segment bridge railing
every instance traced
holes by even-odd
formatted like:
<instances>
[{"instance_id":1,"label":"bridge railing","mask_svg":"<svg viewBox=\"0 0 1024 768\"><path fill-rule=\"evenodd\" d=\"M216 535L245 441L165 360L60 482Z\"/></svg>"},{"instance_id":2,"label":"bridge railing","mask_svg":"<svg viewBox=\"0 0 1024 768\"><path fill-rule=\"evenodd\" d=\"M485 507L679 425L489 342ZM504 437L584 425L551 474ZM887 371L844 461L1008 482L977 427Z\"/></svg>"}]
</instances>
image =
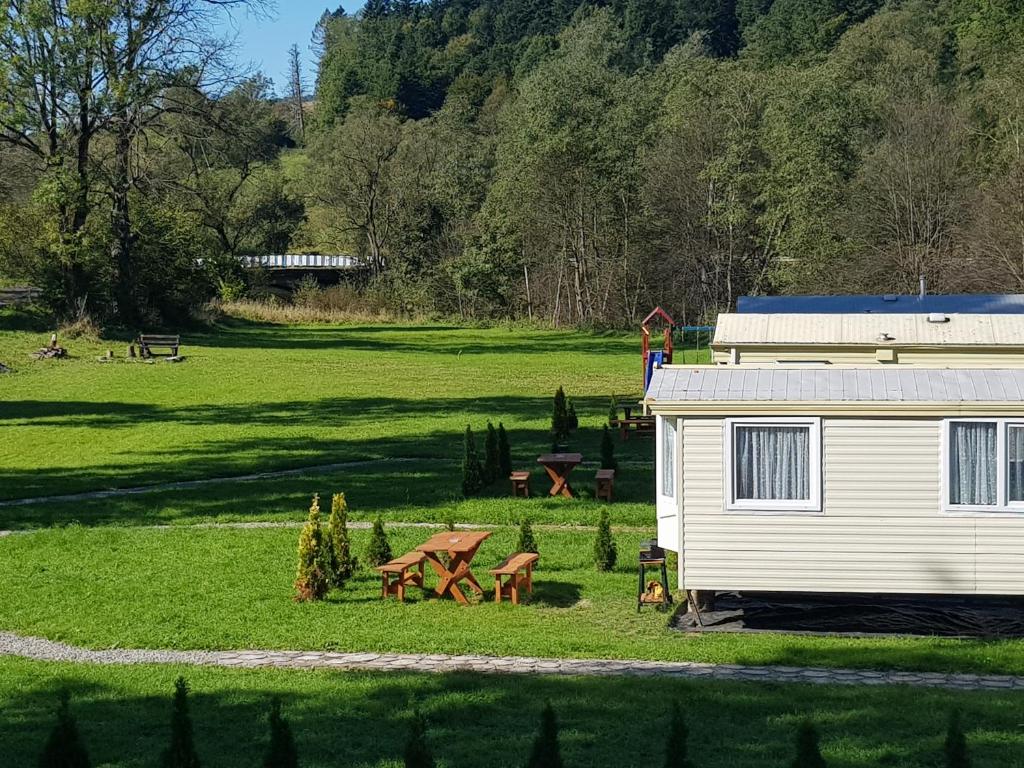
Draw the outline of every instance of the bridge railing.
<instances>
[{"instance_id":1,"label":"bridge railing","mask_svg":"<svg viewBox=\"0 0 1024 768\"><path fill-rule=\"evenodd\" d=\"M260 267L268 269L355 269L359 267L359 262L354 256L342 255L303 254L274 254L276 255L253 256L243 256L242 260L245 265L251 267Z\"/></svg>"}]
</instances>

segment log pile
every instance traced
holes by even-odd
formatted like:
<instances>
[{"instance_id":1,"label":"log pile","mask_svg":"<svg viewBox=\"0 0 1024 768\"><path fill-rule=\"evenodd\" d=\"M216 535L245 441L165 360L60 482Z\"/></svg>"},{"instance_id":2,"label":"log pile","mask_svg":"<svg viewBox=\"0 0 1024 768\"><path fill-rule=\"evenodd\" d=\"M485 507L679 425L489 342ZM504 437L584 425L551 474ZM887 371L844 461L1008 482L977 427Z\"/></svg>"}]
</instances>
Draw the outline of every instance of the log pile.
<instances>
[{"instance_id":1,"label":"log pile","mask_svg":"<svg viewBox=\"0 0 1024 768\"><path fill-rule=\"evenodd\" d=\"M39 360L48 359L55 359L64 358L68 355L67 350L58 344L55 332L51 337L49 345L41 349L34 353L34 357Z\"/></svg>"}]
</instances>

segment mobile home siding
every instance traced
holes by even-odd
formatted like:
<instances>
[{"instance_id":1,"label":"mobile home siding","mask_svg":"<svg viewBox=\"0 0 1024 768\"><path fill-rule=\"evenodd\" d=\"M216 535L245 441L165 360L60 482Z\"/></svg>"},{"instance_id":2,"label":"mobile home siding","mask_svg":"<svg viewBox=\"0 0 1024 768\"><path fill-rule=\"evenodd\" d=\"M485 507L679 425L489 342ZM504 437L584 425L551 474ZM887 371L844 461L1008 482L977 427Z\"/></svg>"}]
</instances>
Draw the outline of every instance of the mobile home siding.
<instances>
[{"instance_id":1,"label":"mobile home siding","mask_svg":"<svg viewBox=\"0 0 1024 768\"><path fill-rule=\"evenodd\" d=\"M935 367L980 368L1024 368L1024 355L1019 347L1002 349L995 347L980 349L946 347L942 348L888 346L853 347L797 345L778 344L770 346L754 346L738 345L738 363L750 365L773 365L781 361L826 361L835 365L880 365L877 355L879 349L894 350L896 364ZM732 363L731 347L713 349L713 361L718 364Z\"/></svg>"},{"instance_id":2,"label":"mobile home siding","mask_svg":"<svg viewBox=\"0 0 1024 768\"><path fill-rule=\"evenodd\" d=\"M685 585L687 589L730 590L1024 594L1024 516L990 515L952 516L941 511L941 419L837 418L822 419L822 512L780 513L725 511L723 456L723 418L682 418L683 452L681 545L685 541Z\"/></svg>"}]
</instances>

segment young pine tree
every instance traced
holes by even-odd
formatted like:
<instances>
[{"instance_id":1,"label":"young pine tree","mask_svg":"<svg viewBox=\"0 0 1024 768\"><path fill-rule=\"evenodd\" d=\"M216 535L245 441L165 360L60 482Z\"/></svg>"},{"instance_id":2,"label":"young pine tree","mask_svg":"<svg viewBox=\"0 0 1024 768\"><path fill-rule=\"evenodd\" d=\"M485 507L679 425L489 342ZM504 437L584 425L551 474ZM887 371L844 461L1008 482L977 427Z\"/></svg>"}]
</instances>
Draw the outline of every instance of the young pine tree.
<instances>
[{"instance_id":1,"label":"young pine tree","mask_svg":"<svg viewBox=\"0 0 1024 768\"><path fill-rule=\"evenodd\" d=\"M615 470L619 467L614 455L614 443L611 431L606 424L603 428L600 451L601 455L601 468Z\"/></svg>"},{"instance_id":2,"label":"young pine tree","mask_svg":"<svg viewBox=\"0 0 1024 768\"><path fill-rule=\"evenodd\" d=\"M540 731L534 741L527 768L563 768L558 737L558 723L553 709L549 702L542 711Z\"/></svg>"},{"instance_id":3,"label":"young pine tree","mask_svg":"<svg viewBox=\"0 0 1024 768\"><path fill-rule=\"evenodd\" d=\"M608 418L608 425L610 426L619 418L617 398L613 394L610 399Z\"/></svg>"},{"instance_id":4,"label":"young pine tree","mask_svg":"<svg viewBox=\"0 0 1024 768\"><path fill-rule=\"evenodd\" d=\"M959 713L955 711L950 716L944 747L945 761L946 768L970 768L971 764L967 748L966 738L960 723Z\"/></svg>"},{"instance_id":5,"label":"young pine tree","mask_svg":"<svg viewBox=\"0 0 1024 768\"><path fill-rule=\"evenodd\" d=\"M298 768L297 750L291 731L289 723L281 716L281 701L276 698L271 701L271 710L269 719L270 733L270 739L263 763L263 768Z\"/></svg>"},{"instance_id":6,"label":"young pine tree","mask_svg":"<svg viewBox=\"0 0 1024 768\"><path fill-rule=\"evenodd\" d=\"M171 738L169 746L164 752L162 758L162 768L199 768L200 762L193 741L193 727L189 712L188 701L189 688L184 677L178 677L175 683L175 691L173 701L171 723Z\"/></svg>"},{"instance_id":7,"label":"young pine tree","mask_svg":"<svg viewBox=\"0 0 1024 768\"><path fill-rule=\"evenodd\" d=\"M315 495L309 511L309 517L300 534L298 549L298 564L295 585L297 601L311 601L323 599L326 595L329 588L330 565L320 518L319 496Z\"/></svg>"},{"instance_id":8,"label":"young pine tree","mask_svg":"<svg viewBox=\"0 0 1024 768\"><path fill-rule=\"evenodd\" d=\"M690 768L690 764L687 758L687 743L688 731L678 702L674 702L671 709L664 764L665 768Z\"/></svg>"},{"instance_id":9,"label":"young pine tree","mask_svg":"<svg viewBox=\"0 0 1024 768\"><path fill-rule=\"evenodd\" d=\"M462 487L463 495L468 498L477 494L481 491L484 485L483 469L478 456L475 438L471 429L467 424L464 440L464 456L462 468Z\"/></svg>"},{"instance_id":10,"label":"young pine tree","mask_svg":"<svg viewBox=\"0 0 1024 768\"><path fill-rule=\"evenodd\" d=\"M412 722L408 739L405 747L404 762L405 768L433 768L435 764L433 757L426 739L426 725L424 719L420 713L416 712Z\"/></svg>"},{"instance_id":11,"label":"young pine tree","mask_svg":"<svg viewBox=\"0 0 1024 768\"><path fill-rule=\"evenodd\" d=\"M512 465L510 447L507 433L503 425L500 421L497 432L498 442L498 457L500 477L507 479L510 475L512 471Z\"/></svg>"},{"instance_id":12,"label":"young pine tree","mask_svg":"<svg viewBox=\"0 0 1024 768\"><path fill-rule=\"evenodd\" d=\"M367 551L367 562L374 567L382 565L386 563L392 559L392 553L388 539L383 524L382 518L378 516L373 523L370 540Z\"/></svg>"},{"instance_id":13,"label":"young pine tree","mask_svg":"<svg viewBox=\"0 0 1024 768\"><path fill-rule=\"evenodd\" d=\"M332 509L327 523L326 540L332 585L339 588L354 574L357 566L356 558L352 554L349 533L347 527L348 507L344 492L332 495Z\"/></svg>"},{"instance_id":14,"label":"young pine tree","mask_svg":"<svg viewBox=\"0 0 1024 768\"><path fill-rule=\"evenodd\" d=\"M796 756L791 764L792 768L826 768L826 763L820 752L817 732L812 722L806 721L799 727L796 738Z\"/></svg>"},{"instance_id":15,"label":"young pine tree","mask_svg":"<svg viewBox=\"0 0 1024 768\"><path fill-rule=\"evenodd\" d=\"M578 429L579 423L573 399L567 399L567 405L566 424L569 431L574 431Z\"/></svg>"},{"instance_id":16,"label":"young pine tree","mask_svg":"<svg viewBox=\"0 0 1024 768\"><path fill-rule=\"evenodd\" d=\"M517 548L516 552L524 552L539 553L529 518L525 517L521 518Z\"/></svg>"},{"instance_id":17,"label":"young pine tree","mask_svg":"<svg viewBox=\"0 0 1024 768\"><path fill-rule=\"evenodd\" d=\"M565 394L563 388L560 386L554 395L551 425L551 429L553 444L557 445L564 442L568 437L569 433L568 422L568 414Z\"/></svg>"},{"instance_id":18,"label":"young pine tree","mask_svg":"<svg viewBox=\"0 0 1024 768\"><path fill-rule=\"evenodd\" d=\"M70 711L69 696L67 692L62 692L57 713L57 721L47 740L39 759L39 768L90 768L90 762L84 746L81 741L75 721Z\"/></svg>"},{"instance_id":19,"label":"young pine tree","mask_svg":"<svg viewBox=\"0 0 1024 768\"><path fill-rule=\"evenodd\" d=\"M490 484L497 480L500 474L499 455L498 435L492 423L488 420L485 441L483 476L486 483Z\"/></svg>"},{"instance_id":20,"label":"young pine tree","mask_svg":"<svg viewBox=\"0 0 1024 768\"><path fill-rule=\"evenodd\" d=\"M594 546L594 558L598 571L609 571L613 570L617 560L617 548L612 535L610 520L607 510L602 510L599 520L597 534Z\"/></svg>"}]
</instances>

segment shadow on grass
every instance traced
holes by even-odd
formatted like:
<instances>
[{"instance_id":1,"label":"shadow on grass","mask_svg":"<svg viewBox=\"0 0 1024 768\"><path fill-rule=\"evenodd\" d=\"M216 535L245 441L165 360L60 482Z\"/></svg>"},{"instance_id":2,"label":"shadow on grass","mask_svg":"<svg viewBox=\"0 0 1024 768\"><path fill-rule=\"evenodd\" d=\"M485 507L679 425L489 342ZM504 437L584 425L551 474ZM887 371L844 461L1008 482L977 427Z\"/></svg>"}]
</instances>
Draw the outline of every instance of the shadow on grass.
<instances>
[{"instance_id":1,"label":"shadow on grass","mask_svg":"<svg viewBox=\"0 0 1024 768\"><path fill-rule=\"evenodd\" d=\"M543 578L543 573L538 571L534 578L534 591L529 601L533 606L542 607L567 608L579 603L581 595L581 589L579 584L569 582L548 580Z\"/></svg>"}]
</instances>

